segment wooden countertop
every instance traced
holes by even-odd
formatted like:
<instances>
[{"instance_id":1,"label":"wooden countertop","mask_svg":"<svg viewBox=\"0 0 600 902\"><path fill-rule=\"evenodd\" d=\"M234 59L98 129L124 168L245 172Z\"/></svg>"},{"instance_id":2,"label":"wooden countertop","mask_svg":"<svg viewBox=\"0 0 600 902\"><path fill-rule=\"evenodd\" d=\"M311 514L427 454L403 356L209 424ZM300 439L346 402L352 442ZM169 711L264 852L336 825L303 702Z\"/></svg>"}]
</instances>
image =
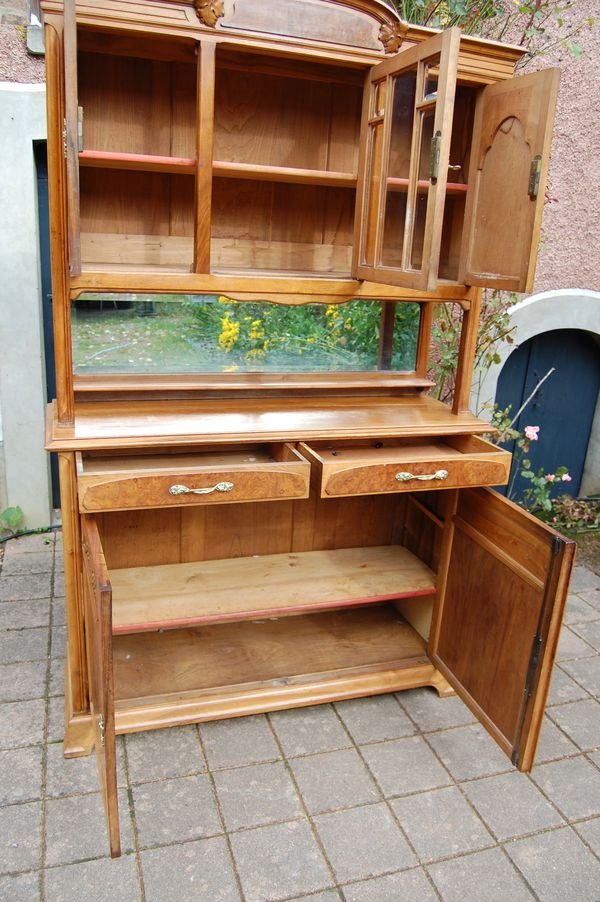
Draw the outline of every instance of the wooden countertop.
<instances>
[{"instance_id":1,"label":"wooden countertop","mask_svg":"<svg viewBox=\"0 0 600 902\"><path fill-rule=\"evenodd\" d=\"M469 413L454 414L448 406L423 394L405 396L376 396L294 397L194 400L85 401L76 404L74 425L62 425L57 422L54 402L48 406L46 448L51 451L145 447L251 441L285 441L355 437L392 437L479 434L491 431L490 425Z\"/></svg>"}]
</instances>

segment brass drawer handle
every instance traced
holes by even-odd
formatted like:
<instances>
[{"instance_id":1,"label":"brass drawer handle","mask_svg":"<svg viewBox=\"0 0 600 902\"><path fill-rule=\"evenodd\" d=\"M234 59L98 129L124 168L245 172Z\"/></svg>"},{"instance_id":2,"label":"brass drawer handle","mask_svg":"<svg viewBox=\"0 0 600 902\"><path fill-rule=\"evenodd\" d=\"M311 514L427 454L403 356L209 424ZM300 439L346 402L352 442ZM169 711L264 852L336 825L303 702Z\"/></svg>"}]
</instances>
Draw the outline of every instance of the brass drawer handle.
<instances>
[{"instance_id":1,"label":"brass drawer handle","mask_svg":"<svg viewBox=\"0 0 600 902\"><path fill-rule=\"evenodd\" d=\"M427 481L438 480L443 480L447 479L449 474L447 470L441 469L432 474L421 475L417 475L406 472L398 472L394 477L400 482L407 482L411 480Z\"/></svg>"},{"instance_id":2,"label":"brass drawer handle","mask_svg":"<svg viewBox=\"0 0 600 902\"><path fill-rule=\"evenodd\" d=\"M189 493L201 495L205 495L215 492L229 492L233 490L234 486L233 482L222 481L211 487L201 488L189 488L183 485L176 484L171 486L169 489L169 494L176 496Z\"/></svg>"}]
</instances>

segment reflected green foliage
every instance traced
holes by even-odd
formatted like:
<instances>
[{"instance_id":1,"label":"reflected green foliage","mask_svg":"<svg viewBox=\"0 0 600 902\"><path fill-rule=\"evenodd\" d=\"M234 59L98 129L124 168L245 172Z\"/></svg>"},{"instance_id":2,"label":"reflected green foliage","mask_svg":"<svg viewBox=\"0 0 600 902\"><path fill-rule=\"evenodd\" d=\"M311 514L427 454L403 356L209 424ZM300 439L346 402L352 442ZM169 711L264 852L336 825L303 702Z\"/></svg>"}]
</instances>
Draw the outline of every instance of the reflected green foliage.
<instances>
[{"instance_id":1,"label":"reflected green foliage","mask_svg":"<svg viewBox=\"0 0 600 902\"><path fill-rule=\"evenodd\" d=\"M121 372L126 373L377 371L381 313L381 303L369 300L354 300L340 304L311 304L295 306L264 302L235 301L222 296L185 296L85 295L74 306L72 321L74 369L78 373ZM397 303L395 313L391 369L409 371L414 368L419 317L418 304Z\"/></svg>"}]
</instances>

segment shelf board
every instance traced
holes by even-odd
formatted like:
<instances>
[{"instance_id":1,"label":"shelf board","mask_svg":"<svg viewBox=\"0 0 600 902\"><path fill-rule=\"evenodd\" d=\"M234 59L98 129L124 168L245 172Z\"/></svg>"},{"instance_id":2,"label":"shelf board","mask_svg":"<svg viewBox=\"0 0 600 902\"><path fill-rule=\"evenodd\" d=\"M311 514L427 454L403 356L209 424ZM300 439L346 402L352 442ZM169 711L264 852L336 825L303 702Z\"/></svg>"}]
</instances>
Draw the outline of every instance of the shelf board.
<instances>
[{"instance_id":1,"label":"shelf board","mask_svg":"<svg viewBox=\"0 0 600 902\"><path fill-rule=\"evenodd\" d=\"M117 724L118 731L202 719L267 710L302 703L388 691L408 685L427 685L435 671L426 656L425 642L391 605L374 605L370 607L297 616L290 619L240 622L169 631L116 636L113 645Z\"/></svg>"},{"instance_id":2,"label":"shelf board","mask_svg":"<svg viewBox=\"0 0 600 902\"><path fill-rule=\"evenodd\" d=\"M387 187L390 191L402 193L406 193L408 189L409 179L405 178L392 178L387 178ZM463 183L446 182L446 195L459 195L467 193L468 185ZM417 190L422 193L430 188L431 184L429 180L419 180L417 183Z\"/></svg>"},{"instance_id":3,"label":"shelf board","mask_svg":"<svg viewBox=\"0 0 600 902\"><path fill-rule=\"evenodd\" d=\"M216 160L213 164L213 175L222 178L231 178L262 181L269 181L337 187L356 188L357 174L346 172L307 169L246 163L220 161Z\"/></svg>"},{"instance_id":4,"label":"shelf board","mask_svg":"<svg viewBox=\"0 0 600 902\"><path fill-rule=\"evenodd\" d=\"M79 160L80 166L86 167L142 171L159 172L179 174L194 174L196 170L196 160L192 158L185 158L155 155L87 150L79 153Z\"/></svg>"},{"instance_id":5,"label":"shelf board","mask_svg":"<svg viewBox=\"0 0 600 902\"><path fill-rule=\"evenodd\" d=\"M400 598L435 594L435 577L433 572L408 550L399 545L303 552L122 569L110 571L113 594L113 634L180 628L201 624L290 615L310 611L363 605Z\"/></svg>"}]
</instances>

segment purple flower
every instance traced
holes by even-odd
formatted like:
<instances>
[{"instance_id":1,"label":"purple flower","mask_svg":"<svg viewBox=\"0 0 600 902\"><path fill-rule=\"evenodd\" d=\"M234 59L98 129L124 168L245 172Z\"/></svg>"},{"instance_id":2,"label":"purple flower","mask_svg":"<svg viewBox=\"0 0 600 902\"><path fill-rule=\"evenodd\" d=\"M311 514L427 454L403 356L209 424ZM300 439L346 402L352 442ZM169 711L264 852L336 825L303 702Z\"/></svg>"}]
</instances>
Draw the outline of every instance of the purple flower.
<instances>
[{"instance_id":1,"label":"purple flower","mask_svg":"<svg viewBox=\"0 0 600 902\"><path fill-rule=\"evenodd\" d=\"M562 477L562 481L567 482L568 482L572 481L572 477L567 473L564 473Z\"/></svg>"},{"instance_id":2,"label":"purple flower","mask_svg":"<svg viewBox=\"0 0 600 902\"><path fill-rule=\"evenodd\" d=\"M531 441L538 441L538 435L540 428L539 426L525 426L524 433L527 439Z\"/></svg>"}]
</instances>

